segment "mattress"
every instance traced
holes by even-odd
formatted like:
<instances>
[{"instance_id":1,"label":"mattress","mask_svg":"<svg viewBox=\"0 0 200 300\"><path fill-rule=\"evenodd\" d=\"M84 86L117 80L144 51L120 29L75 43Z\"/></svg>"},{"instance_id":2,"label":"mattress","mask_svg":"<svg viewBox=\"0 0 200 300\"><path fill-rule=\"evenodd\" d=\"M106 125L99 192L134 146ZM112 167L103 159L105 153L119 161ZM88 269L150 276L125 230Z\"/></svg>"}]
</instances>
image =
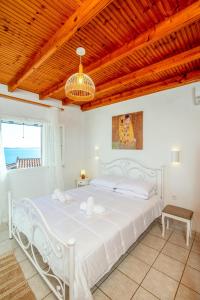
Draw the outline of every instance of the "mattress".
<instances>
[{"instance_id":1,"label":"mattress","mask_svg":"<svg viewBox=\"0 0 200 300\"><path fill-rule=\"evenodd\" d=\"M69 204L60 202L52 199L51 195L32 199L35 204L40 210L45 217L47 223L54 234L61 240L66 243L69 239L73 238L76 240L75 257L76 262L75 277L75 298L78 300L86 300L93 299L90 290L112 267L118 260L147 228L161 213L164 204L156 194L148 200L143 200L137 197L127 196L105 189L89 185L84 187L67 191L67 194L71 195L72 200ZM88 196L93 196L96 204L99 204L105 207L105 213L101 215L93 215L89 217L80 210L80 203L87 200ZM22 212L17 205L13 212L13 218L14 222L19 229L27 235L29 235L28 230L28 219L22 223ZM50 266L56 275L63 278L63 262L53 256L49 261ZM38 249L42 251L43 244L42 237L39 233L34 243ZM66 271L64 276L69 276Z\"/></svg>"}]
</instances>

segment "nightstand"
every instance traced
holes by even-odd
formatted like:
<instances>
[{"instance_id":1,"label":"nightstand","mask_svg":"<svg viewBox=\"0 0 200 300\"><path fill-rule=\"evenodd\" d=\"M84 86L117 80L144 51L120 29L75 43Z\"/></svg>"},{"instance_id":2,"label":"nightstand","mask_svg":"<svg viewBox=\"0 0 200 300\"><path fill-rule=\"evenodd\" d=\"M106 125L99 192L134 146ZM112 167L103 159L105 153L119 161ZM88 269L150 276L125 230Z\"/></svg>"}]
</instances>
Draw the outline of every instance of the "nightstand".
<instances>
[{"instance_id":1,"label":"nightstand","mask_svg":"<svg viewBox=\"0 0 200 300\"><path fill-rule=\"evenodd\" d=\"M84 186L89 185L89 178L82 179L80 178L76 180L76 184L77 188L80 187Z\"/></svg>"}]
</instances>

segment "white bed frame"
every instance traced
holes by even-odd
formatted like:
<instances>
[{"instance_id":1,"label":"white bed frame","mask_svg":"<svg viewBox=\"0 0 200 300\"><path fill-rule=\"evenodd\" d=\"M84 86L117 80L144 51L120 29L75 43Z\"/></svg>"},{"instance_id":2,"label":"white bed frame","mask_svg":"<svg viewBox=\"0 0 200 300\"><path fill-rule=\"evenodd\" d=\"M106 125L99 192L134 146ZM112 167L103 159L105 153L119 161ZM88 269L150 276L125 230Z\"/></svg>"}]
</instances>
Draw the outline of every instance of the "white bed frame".
<instances>
[{"instance_id":1,"label":"white bed frame","mask_svg":"<svg viewBox=\"0 0 200 300\"><path fill-rule=\"evenodd\" d=\"M24 198L16 201L12 197L10 192L8 193L9 211L9 238L15 238L19 245L52 291L59 300L66 300L66 284L69 288L69 300L75 300L74 290L75 278L75 249L76 241L72 239L65 243L56 237L49 227L44 216L34 203L29 198ZM156 193L163 199L164 192L163 188L164 174L164 168L149 168L134 160L125 158L120 158L107 163L100 162L100 174L113 174L122 175L128 177L138 177L147 178L154 181L156 185ZM42 236L44 241L42 249L40 252L44 263L49 264L50 258L53 255L63 260L63 279L51 273L50 267L43 269L38 260L37 255L38 250L35 246L35 236L39 231ZM30 232L29 237L25 243L24 241L20 229L16 226L14 221L13 210L16 206L20 208L24 211L24 217L28 223ZM56 282L56 286L52 284L51 279L53 278ZM68 274L68 281L66 278L66 274Z\"/></svg>"},{"instance_id":2,"label":"white bed frame","mask_svg":"<svg viewBox=\"0 0 200 300\"><path fill-rule=\"evenodd\" d=\"M152 181L154 183L155 183L156 194L158 194L163 201L164 199L164 165L160 168L152 168L148 167L137 161L129 158L119 158L121 159L116 159L109 162L100 162L99 168L99 172L98 173L102 174L115 175L119 175L130 178L140 178Z\"/></svg>"}]
</instances>

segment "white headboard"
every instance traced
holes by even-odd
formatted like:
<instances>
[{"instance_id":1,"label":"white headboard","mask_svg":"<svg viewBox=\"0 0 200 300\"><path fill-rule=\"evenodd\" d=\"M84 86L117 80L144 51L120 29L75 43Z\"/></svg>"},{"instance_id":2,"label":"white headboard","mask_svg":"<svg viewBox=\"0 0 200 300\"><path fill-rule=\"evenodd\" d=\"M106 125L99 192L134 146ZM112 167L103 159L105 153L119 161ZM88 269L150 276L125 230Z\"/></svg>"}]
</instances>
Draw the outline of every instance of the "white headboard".
<instances>
[{"instance_id":1,"label":"white headboard","mask_svg":"<svg viewBox=\"0 0 200 300\"><path fill-rule=\"evenodd\" d=\"M109 162L100 162L100 174L103 175L116 175L123 176L131 178L141 178L155 183L156 187L157 194L160 195L161 199L163 199L164 193L164 167L158 168L152 168L145 166L139 162L129 158L119 158L121 159L116 159Z\"/></svg>"}]
</instances>

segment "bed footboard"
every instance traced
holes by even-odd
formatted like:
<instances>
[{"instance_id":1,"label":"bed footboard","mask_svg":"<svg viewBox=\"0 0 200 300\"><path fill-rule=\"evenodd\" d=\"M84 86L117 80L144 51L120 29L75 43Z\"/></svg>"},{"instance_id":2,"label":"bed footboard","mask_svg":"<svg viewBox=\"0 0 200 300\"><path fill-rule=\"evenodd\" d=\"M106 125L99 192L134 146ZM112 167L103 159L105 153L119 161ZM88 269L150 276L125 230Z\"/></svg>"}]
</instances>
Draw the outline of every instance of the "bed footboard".
<instances>
[{"instance_id":1,"label":"bed footboard","mask_svg":"<svg viewBox=\"0 0 200 300\"><path fill-rule=\"evenodd\" d=\"M67 300L67 291L66 286L69 286L69 300L74 300L75 264L75 240L71 239L66 243L60 240L50 229L42 213L30 199L26 198L16 201L12 199L10 191L8 194L9 214L9 238L15 238L21 248L55 295L60 300ZM56 267L53 263L57 261L58 265Z\"/></svg>"}]
</instances>

